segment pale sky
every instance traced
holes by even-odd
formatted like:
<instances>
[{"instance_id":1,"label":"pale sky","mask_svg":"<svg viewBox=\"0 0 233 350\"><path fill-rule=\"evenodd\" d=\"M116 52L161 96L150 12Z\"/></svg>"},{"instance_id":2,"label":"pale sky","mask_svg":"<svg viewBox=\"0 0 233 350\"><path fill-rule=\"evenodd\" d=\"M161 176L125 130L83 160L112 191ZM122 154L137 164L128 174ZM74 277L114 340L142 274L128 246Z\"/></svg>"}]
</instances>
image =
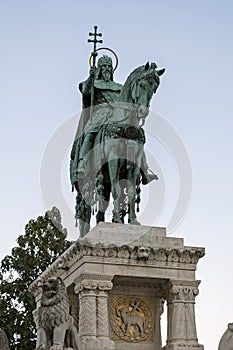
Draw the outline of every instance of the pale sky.
<instances>
[{"instance_id":1,"label":"pale sky","mask_svg":"<svg viewBox=\"0 0 233 350\"><path fill-rule=\"evenodd\" d=\"M233 217L232 212L233 190L233 168L232 164L233 142L233 101L232 97L233 59L233 1L194 0L108 1L43 0L27 1L0 0L0 94L1 132L0 143L2 168L1 175L1 227L2 231L0 253L1 260L14 247L17 236L24 232L24 227L29 220L42 214L54 204L61 210L64 226L68 228L70 239L79 238L74 226L74 196L71 192L68 171L68 156L75 132L75 127L81 106L81 97L75 86L88 76L88 60L92 47L87 41L89 32L97 24L103 35L104 45L115 50L119 57L119 66L115 74L115 80L122 83L135 67L149 61L156 62L160 68L167 68L158 91L151 104L152 113L146 127L148 136L147 154L152 169L162 174L160 182L151 184L143 193L141 221L145 225L168 226L180 191L177 161L170 155L166 130L171 129L176 145L182 140L184 150L188 153L193 173L193 191L186 215L178 227L167 234L184 238L185 245L206 247L206 255L198 264L197 279L201 279L200 292L196 300L197 331L200 344L204 344L206 350L215 350L228 322L233 321L232 291L233 287L232 275ZM158 209L154 218L149 210L151 206L150 193L155 193L153 200ZM167 126L162 132L159 128L158 119L153 119L153 113L157 113ZM55 164L58 168L56 180L46 182L56 169ZM160 202L164 187L166 192L164 206Z\"/></svg>"}]
</instances>

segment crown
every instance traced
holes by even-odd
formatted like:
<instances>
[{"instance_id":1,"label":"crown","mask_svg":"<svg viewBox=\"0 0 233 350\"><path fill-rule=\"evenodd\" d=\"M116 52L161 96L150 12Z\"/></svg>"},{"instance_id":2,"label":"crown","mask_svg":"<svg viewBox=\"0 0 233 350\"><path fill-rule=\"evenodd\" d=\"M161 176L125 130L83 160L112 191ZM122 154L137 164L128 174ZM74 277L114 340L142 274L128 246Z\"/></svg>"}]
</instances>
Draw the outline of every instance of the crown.
<instances>
[{"instance_id":1,"label":"crown","mask_svg":"<svg viewBox=\"0 0 233 350\"><path fill-rule=\"evenodd\" d=\"M103 55L103 56L99 58L98 63L98 67L100 67L105 64L107 63L111 63L112 66L112 61L111 57L107 56L108 55Z\"/></svg>"}]
</instances>

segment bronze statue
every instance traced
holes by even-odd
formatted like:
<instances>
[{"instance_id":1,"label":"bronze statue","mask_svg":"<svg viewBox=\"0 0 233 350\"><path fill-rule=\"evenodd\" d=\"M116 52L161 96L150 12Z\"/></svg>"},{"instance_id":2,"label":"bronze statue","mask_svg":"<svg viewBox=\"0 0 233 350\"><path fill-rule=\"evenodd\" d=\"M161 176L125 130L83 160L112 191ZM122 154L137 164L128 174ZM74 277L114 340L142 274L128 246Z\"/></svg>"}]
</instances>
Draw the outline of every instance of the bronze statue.
<instances>
[{"instance_id":1,"label":"bronze statue","mask_svg":"<svg viewBox=\"0 0 233 350\"><path fill-rule=\"evenodd\" d=\"M81 237L89 231L92 208L98 206L96 219L97 223L105 219L104 214L108 205L111 192L114 202L113 218L112 222L124 223L124 218L128 213L128 222L132 224L138 224L135 212L135 203L140 204L140 183L145 185L158 177L153 172L149 171L144 151L145 135L142 127L149 112L149 104L160 83L159 76L163 74L165 70L156 70L157 66L153 63L144 65L137 68L130 74L123 86L113 81L113 75L114 71L111 57L105 55L98 60L97 68L94 63L97 55L96 43L100 41L96 40L97 33L95 28L94 39L94 50L92 54L93 61L88 79L79 85L83 98L83 106L74 143L72 149L70 171L72 185L77 190L76 211L76 218L79 219Z\"/></svg>"}]
</instances>

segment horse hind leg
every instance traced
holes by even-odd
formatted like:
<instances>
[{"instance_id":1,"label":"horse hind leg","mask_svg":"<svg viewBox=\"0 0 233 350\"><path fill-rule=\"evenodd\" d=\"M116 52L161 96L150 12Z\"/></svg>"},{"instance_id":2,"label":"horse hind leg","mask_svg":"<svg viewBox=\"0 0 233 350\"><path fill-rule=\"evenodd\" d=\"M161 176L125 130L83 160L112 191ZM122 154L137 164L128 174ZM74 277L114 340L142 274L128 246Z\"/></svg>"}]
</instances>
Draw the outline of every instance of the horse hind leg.
<instances>
[{"instance_id":1,"label":"horse hind leg","mask_svg":"<svg viewBox=\"0 0 233 350\"><path fill-rule=\"evenodd\" d=\"M97 212L96 219L96 224L98 224L100 222L104 222L105 220L105 211L98 210L100 211Z\"/></svg>"},{"instance_id":2,"label":"horse hind leg","mask_svg":"<svg viewBox=\"0 0 233 350\"><path fill-rule=\"evenodd\" d=\"M90 230L90 222L87 222L81 219L79 219L80 236L80 237L84 237Z\"/></svg>"},{"instance_id":3,"label":"horse hind leg","mask_svg":"<svg viewBox=\"0 0 233 350\"><path fill-rule=\"evenodd\" d=\"M124 219L128 211L128 207L126 198L127 196L125 192L125 188L127 188L126 184L125 183L125 179L121 179L120 181L119 179L119 188L118 186L119 192L117 196L117 206L118 204L117 212L113 213L114 219L114 222L123 223L124 225ZM120 167L122 166L122 162L120 160ZM120 176L120 170L119 172L119 178ZM117 221L115 221L116 218ZM120 217L120 221L119 219Z\"/></svg>"},{"instance_id":4,"label":"horse hind leg","mask_svg":"<svg viewBox=\"0 0 233 350\"><path fill-rule=\"evenodd\" d=\"M113 200L113 207L114 205L113 211L113 215L112 222L117 223L122 223L122 220L120 212L120 204L121 188L119 182L119 163L117 158L110 161L109 162L109 174L111 185L111 189Z\"/></svg>"},{"instance_id":5,"label":"horse hind leg","mask_svg":"<svg viewBox=\"0 0 233 350\"><path fill-rule=\"evenodd\" d=\"M115 196L115 200L113 195L113 197L114 201L113 199L114 207L112 213L113 213L112 220L113 223L123 223L123 219L122 214L120 210L119 203L118 196Z\"/></svg>"},{"instance_id":6,"label":"horse hind leg","mask_svg":"<svg viewBox=\"0 0 233 350\"><path fill-rule=\"evenodd\" d=\"M137 217L135 211L135 201L134 199L134 203L129 204L129 212L128 223L134 225L142 225L138 222Z\"/></svg>"}]
</instances>

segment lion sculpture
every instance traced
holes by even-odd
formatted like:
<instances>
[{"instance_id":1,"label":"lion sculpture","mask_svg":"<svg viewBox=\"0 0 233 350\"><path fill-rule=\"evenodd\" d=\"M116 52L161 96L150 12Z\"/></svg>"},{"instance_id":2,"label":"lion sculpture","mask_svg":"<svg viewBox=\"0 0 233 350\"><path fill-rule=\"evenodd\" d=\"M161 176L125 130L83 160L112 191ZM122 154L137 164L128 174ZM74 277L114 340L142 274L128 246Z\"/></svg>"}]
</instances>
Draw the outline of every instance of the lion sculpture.
<instances>
[{"instance_id":1,"label":"lion sculpture","mask_svg":"<svg viewBox=\"0 0 233 350\"><path fill-rule=\"evenodd\" d=\"M37 322L38 329L37 333L36 350L78 350L79 346L79 337L73 321L73 317L69 314L69 303L68 296L65 285L61 278L51 278L43 282L42 289L41 305L37 311Z\"/></svg>"},{"instance_id":2,"label":"lion sculpture","mask_svg":"<svg viewBox=\"0 0 233 350\"><path fill-rule=\"evenodd\" d=\"M227 330L226 330L221 338L219 343L218 350L233 350L233 323L229 323L228 326Z\"/></svg>"},{"instance_id":3,"label":"lion sculpture","mask_svg":"<svg viewBox=\"0 0 233 350\"><path fill-rule=\"evenodd\" d=\"M8 340L5 332L0 328L0 350L9 350Z\"/></svg>"}]
</instances>

